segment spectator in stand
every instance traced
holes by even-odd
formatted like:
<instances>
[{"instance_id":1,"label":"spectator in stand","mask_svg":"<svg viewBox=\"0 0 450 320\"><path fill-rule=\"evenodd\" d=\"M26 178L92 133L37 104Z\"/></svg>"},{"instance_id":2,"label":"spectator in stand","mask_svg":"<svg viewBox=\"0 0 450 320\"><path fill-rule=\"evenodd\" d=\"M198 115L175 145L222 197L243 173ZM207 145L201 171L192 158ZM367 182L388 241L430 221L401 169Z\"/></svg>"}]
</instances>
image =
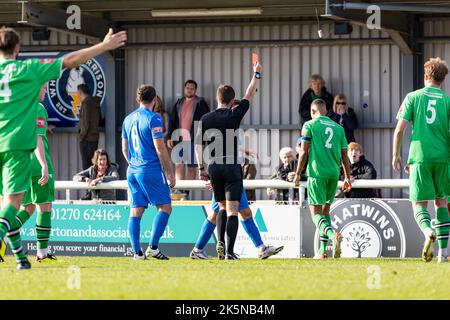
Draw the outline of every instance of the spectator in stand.
<instances>
[{"instance_id":1,"label":"spectator in stand","mask_svg":"<svg viewBox=\"0 0 450 320\"><path fill-rule=\"evenodd\" d=\"M257 173L256 162L258 158L258 157L257 153L251 150L245 149L243 149L242 152L244 160L242 168L243 172L243 179L246 180L254 180L256 177ZM256 192L254 189L250 190L251 189L245 189L248 202L249 201L256 201Z\"/></svg>"},{"instance_id":2,"label":"spectator in stand","mask_svg":"<svg viewBox=\"0 0 450 320\"><path fill-rule=\"evenodd\" d=\"M79 129L78 127L80 151L82 162L82 169L85 170L90 166L92 157L93 157L95 151L98 147L99 135L99 125L101 116L100 105L100 98L92 96L90 87L86 84L81 84L77 86L79 96L81 103L81 108L79 116Z\"/></svg>"},{"instance_id":3,"label":"spectator in stand","mask_svg":"<svg viewBox=\"0 0 450 320\"><path fill-rule=\"evenodd\" d=\"M118 171L116 164L110 162L109 156L107 152L103 149L99 149L94 152L92 160L92 164L89 168L78 173L73 176L73 181L82 182L86 182L90 188L91 187L95 186L99 183L104 182L108 182L120 179ZM88 192L88 197L84 197L83 200L97 199L100 200L116 200L116 194L115 190L99 190L93 189Z\"/></svg>"},{"instance_id":4,"label":"spectator in stand","mask_svg":"<svg viewBox=\"0 0 450 320\"><path fill-rule=\"evenodd\" d=\"M169 128L167 144L172 153L171 157L175 164L175 172L176 180L192 180L196 179L197 166L195 158L194 145L195 122L200 121L201 117L211 111L204 98L200 97L196 95L197 87L197 83L193 80L187 80L184 85L184 96L176 101L169 118ZM174 193L179 192L176 189ZM183 191L188 194L188 191Z\"/></svg>"},{"instance_id":5,"label":"spectator in stand","mask_svg":"<svg viewBox=\"0 0 450 320\"><path fill-rule=\"evenodd\" d=\"M303 95L301 99L299 107L300 119L300 127L302 127L305 122L311 120L311 116L310 112L311 108L311 103L316 99L321 99L325 101L328 113L332 111L333 101L333 95L327 91L324 80L321 76L317 74L313 74L310 78L310 87Z\"/></svg>"},{"instance_id":6,"label":"spectator in stand","mask_svg":"<svg viewBox=\"0 0 450 320\"><path fill-rule=\"evenodd\" d=\"M278 179L286 181L292 181L295 174L296 169L297 165L297 161L295 156L295 152L292 148L288 147L283 147L280 151L279 155L282 163L278 167L274 173L274 174L269 177L269 179ZM269 188L267 188L267 195L270 197L276 193L276 201L289 201L289 189L281 189L277 190ZM294 192L294 198L298 198L298 192L297 187Z\"/></svg>"},{"instance_id":7,"label":"spectator in stand","mask_svg":"<svg viewBox=\"0 0 450 320\"><path fill-rule=\"evenodd\" d=\"M346 137L347 143L355 142L354 131L358 126L356 114L353 109L348 106L348 101L347 97L343 94L338 94L334 99L333 110L329 116L332 120L339 124L344 128Z\"/></svg>"},{"instance_id":8,"label":"spectator in stand","mask_svg":"<svg viewBox=\"0 0 450 320\"><path fill-rule=\"evenodd\" d=\"M362 146L357 143L353 142L348 145L348 150L347 152L350 163L350 175L352 184L355 180L362 179L377 179L377 173L372 163L365 159ZM376 198L380 197L380 189L367 189L353 188L348 192L343 192L340 188L338 191L338 197L353 198ZM344 174L341 168L340 180L344 180Z\"/></svg>"},{"instance_id":9,"label":"spectator in stand","mask_svg":"<svg viewBox=\"0 0 450 320\"><path fill-rule=\"evenodd\" d=\"M152 111L161 115L163 123L164 137L164 138L166 141L168 136L168 132L169 118L167 112L165 111L165 107L160 97L158 96L157 95L157 99Z\"/></svg>"}]
</instances>

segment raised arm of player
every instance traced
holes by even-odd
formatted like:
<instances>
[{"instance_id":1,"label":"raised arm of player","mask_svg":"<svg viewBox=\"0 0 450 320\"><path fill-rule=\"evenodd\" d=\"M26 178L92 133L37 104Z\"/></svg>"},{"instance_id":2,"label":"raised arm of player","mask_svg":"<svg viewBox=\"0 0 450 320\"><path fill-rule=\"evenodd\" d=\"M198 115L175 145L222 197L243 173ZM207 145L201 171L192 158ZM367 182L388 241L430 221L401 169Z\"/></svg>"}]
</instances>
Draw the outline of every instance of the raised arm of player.
<instances>
[{"instance_id":1,"label":"raised arm of player","mask_svg":"<svg viewBox=\"0 0 450 320\"><path fill-rule=\"evenodd\" d=\"M122 138L122 153L124 157L127 162L128 163L129 163L128 154L128 140Z\"/></svg>"},{"instance_id":2,"label":"raised arm of player","mask_svg":"<svg viewBox=\"0 0 450 320\"><path fill-rule=\"evenodd\" d=\"M393 151L392 166L395 171L401 171L402 169L401 149L403 138L404 132L408 122L407 121L403 119L399 119L396 128L394 132L393 145Z\"/></svg>"},{"instance_id":3,"label":"raised arm of player","mask_svg":"<svg viewBox=\"0 0 450 320\"><path fill-rule=\"evenodd\" d=\"M121 31L114 34L112 28L110 28L108 33L102 42L90 47L73 52L66 55L63 59L63 68L74 68L84 63L90 59L102 54L108 51L114 50L124 45L127 40L127 36L125 31Z\"/></svg>"},{"instance_id":4,"label":"raised arm of player","mask_svg":"<svg viewBox=\"0 0 450 320\"><path fill-rule=\"evenodd\" d=\"M254 73L251 80L246 92L245 96L242 98L249 101L252 99L255 93L258 86L259 78L256 78L256 74L258 73L260 74L262 70L262 66L261 66L258 61L253 67Z\"/></svg>"},{"instance_id":5,"label":"raised arm of player","mask_svg":"<svg viewBox=\"0 0 450 320\"><path fill-rule=\"evenodd\" d=\"M169 185L172 189L175 186L176 182L175 178L173 174L172 169L170 158L163 138L153 138L153 140L158 157L169 180Z\"/></svg>"},{"instance_id":6,"label":"raised arm of player","mask_svg":"<svg viewBox=\"0 0 450 320\"><path fill-rule=\"evenodd\" d=\"M47 162L45 158L45 148L42 140L42 136L38 134L37 146L34 152L38 161L41 166L41 177L38 182L41 186L45 185L48 181L49 177L48 168Z\"/></svg>"},{"instance_id":7,"label":"raised arm of player","mask_svg":"<svg viewBox=\"0 0 450 320\"><path fill-rule=\"evenodd\" d=\"M350 174L350 166L349 159L347 155L347 148L342 148L341 151L341 160L342 166L344 173L344 180L343 191L346 192L350 191L351 187Z\"/></svg>"}]
</instances>

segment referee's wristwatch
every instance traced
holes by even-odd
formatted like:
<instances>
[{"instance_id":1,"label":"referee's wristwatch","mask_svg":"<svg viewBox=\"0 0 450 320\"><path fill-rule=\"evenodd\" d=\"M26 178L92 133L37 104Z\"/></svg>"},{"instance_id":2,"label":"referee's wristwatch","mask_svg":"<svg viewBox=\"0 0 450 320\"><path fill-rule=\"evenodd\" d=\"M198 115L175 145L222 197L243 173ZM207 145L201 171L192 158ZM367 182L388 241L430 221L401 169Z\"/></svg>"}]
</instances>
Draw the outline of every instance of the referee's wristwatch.
<instances>
[{"instance_id":1,"label":"referee's wristwatch","mask_svg":"<svg viewBox=\"0 0 450 320\"><path fill-rule=\"evenodd\" d=\"M255 72L254 74L256 79L261 79L261 73L259 72Z\"/></svg>"}]
</instances>

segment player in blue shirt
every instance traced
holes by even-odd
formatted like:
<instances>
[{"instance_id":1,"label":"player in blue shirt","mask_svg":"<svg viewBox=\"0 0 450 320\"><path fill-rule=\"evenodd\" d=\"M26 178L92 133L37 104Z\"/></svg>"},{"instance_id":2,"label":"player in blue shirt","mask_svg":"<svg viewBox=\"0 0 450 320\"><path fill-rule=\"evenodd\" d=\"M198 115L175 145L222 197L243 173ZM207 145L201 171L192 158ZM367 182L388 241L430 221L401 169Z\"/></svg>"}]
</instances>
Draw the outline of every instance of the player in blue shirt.
<instances>
[{"instance_id":1,"label":"player in blue shirt","mask_svg":"<svg viewBox=\"0 0 450 320\"><path fill-rule=\"evenodd\" d=\"M163 123L160 115L151 111L156 101L156 91L152 86L142 85L137 88L137 101L141 106L125 118L122 131L122 152L129 165L127 172L128 189L131 209L128 227L130 238L135 260L144 260L147 256L162 260L169 260L158 248L159 241L167 225L172 209L171 205L170 188L175 187L175 179L173 175L169 156L164 141ZM144 255L140 246L140 223L143 213L149 204L157 207L158 211L153 221L152 232L150 243ZM169 179L169 184L165 178L164 171Z\"/></svg>"}]
</instances>

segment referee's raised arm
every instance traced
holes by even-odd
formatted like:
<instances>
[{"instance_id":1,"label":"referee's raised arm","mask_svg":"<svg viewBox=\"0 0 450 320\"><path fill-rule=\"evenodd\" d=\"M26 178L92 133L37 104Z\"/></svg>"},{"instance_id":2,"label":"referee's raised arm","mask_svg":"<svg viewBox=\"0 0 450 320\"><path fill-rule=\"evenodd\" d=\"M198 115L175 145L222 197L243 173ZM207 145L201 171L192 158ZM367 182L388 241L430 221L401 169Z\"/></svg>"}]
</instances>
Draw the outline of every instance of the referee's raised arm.
<instances>
[{"instance_id":1,"label":"referee's raised arm","mask_svg":"<svg viewBox=\"0 0 450 320\"><path fill-rule=\"evenodd\" d=\"M249 85L247 88L246 93L243 99L250 101L253 97L257 90L259 80L261 77L262 66L261 66L258 61L253 67L254 73Z\"/></svg>"}]
</instances>

